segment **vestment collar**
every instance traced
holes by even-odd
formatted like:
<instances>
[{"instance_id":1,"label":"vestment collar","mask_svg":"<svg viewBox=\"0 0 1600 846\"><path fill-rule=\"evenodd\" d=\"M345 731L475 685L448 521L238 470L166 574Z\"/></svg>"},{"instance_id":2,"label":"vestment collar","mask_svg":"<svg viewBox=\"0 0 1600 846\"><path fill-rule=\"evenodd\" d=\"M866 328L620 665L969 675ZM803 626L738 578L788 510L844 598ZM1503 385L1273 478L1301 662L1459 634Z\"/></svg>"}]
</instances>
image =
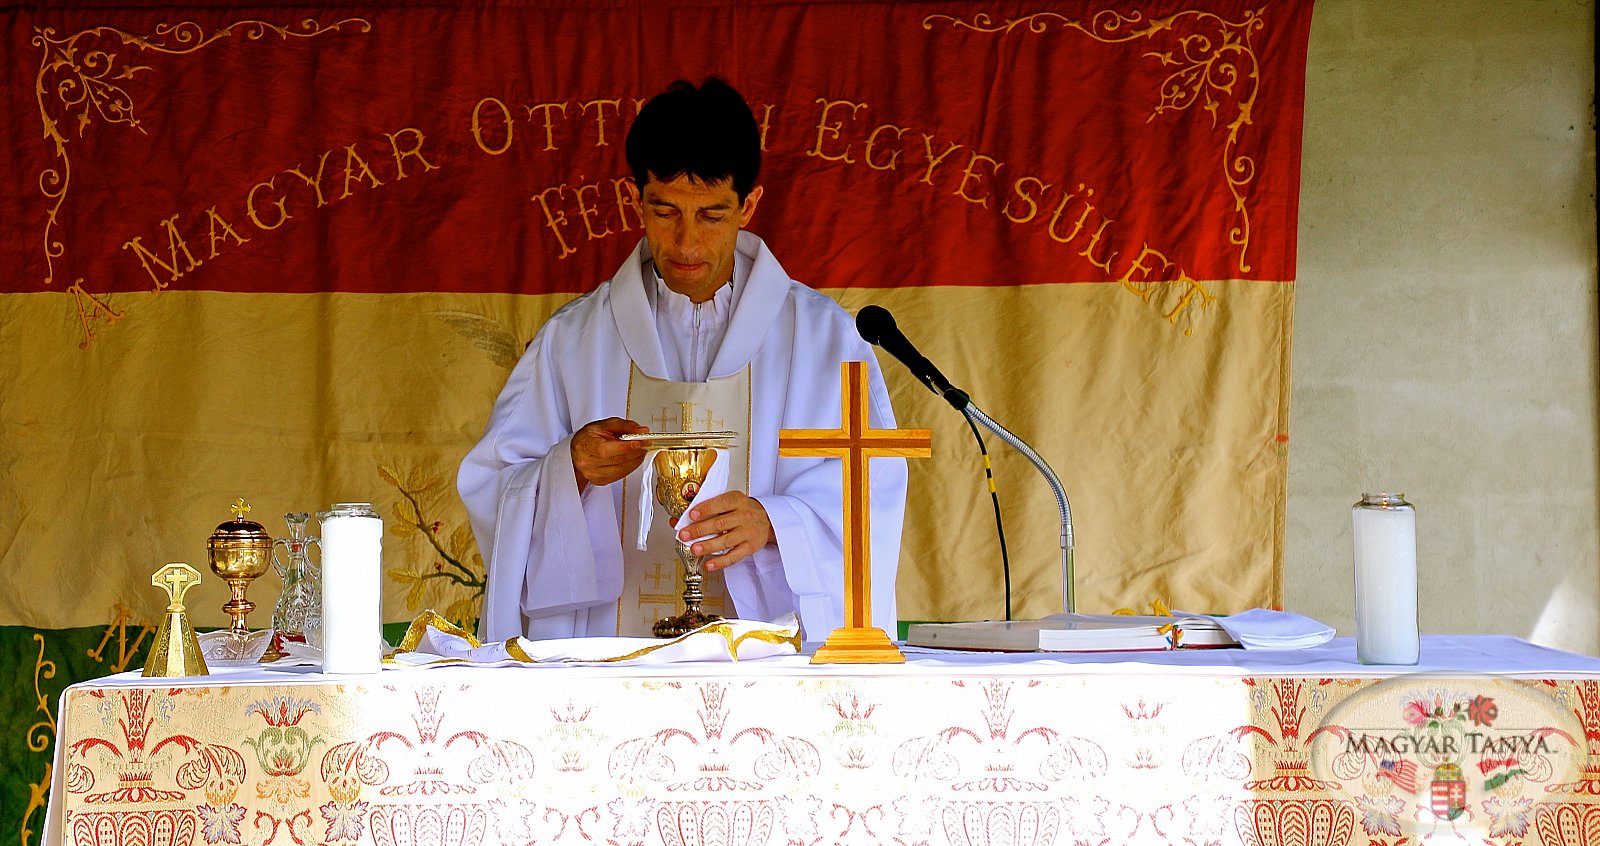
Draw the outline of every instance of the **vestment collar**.
<instances>
[{"instance_id":1,"label":"vestment collar","mask_svg":"<svg viewBox=\"0 0 1600 846\"><path fill-rule=\"evenodd\" d=\"M733 374L751 361L763 342L787 295L790 279L762 240L752 233L741 231L738 236L735 259L734 280L737 296L727 333L714 358L710 374L714 378ZM642 372L655 378L666 378L665 358L646 291L646 283L655 284L647 242L642 238L638 245L611 280L610 306L626 351Z\"/></svg>"}]
</instances>

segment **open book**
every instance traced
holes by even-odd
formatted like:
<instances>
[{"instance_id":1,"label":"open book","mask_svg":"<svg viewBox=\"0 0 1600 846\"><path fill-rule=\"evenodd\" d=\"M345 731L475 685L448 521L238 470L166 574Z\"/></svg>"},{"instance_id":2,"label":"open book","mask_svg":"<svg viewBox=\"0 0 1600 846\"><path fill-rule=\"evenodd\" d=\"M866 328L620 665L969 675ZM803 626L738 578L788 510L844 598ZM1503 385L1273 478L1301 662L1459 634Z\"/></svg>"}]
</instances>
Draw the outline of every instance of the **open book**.
<instances>
[{"instance_id":1,"label":"open book","mask_svg":"<svg viewBox=\"0 0 1600 846\"><path fill-rule=\"evenodd\" d=\"M1170 616L1060 614L1034 621L931 624L912 624L906 642L912 646L985 651L1086 651L1160 650L1177 648L1236 647L1265 650L1306 649L1324 644L1335 636L1334 628L1304 615L1270 609L1256 608L1229 616L1215 616L1176 611Z\"/></svg>"},{"instance_id":2,"label":"open book","mask_svg":"<svg viewBox=\"0 0 1600 846\"><path fill-rule=\"evenodd\" d=\"M1238 643L1214 618L1203 616L1166 617L1126 615L1056 614L1040 620L1003 622L928 623L910 625L907 637L907 645L961 650L1030 652L1041 651L1093 652L1098 651L1150 651L1180 648L1237 647Z\"/></svg>"}]
</instances>

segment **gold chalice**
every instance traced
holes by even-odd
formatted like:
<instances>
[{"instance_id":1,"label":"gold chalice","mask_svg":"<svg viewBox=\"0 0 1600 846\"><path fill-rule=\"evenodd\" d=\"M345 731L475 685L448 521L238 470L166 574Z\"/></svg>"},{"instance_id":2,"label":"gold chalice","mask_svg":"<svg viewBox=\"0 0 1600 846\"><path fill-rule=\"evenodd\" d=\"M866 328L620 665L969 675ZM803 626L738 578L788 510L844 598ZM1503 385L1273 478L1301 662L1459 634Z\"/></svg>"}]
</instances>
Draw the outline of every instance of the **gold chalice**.
<instances>
[{"instance_id":1,"label":"gold chalice","mask_svg":"<svg viewBox=\"0 0 1600 846\"><path fill-rule=\"evenodd\" d=\"M682 443L661 448L652 458L655 472L654 497L674 524L681 517L700 490L717 457L716 446L726 446L727 437L693 438L694 432L681 436ZM703 556L691 555L690 546L673 535L676 551L683 568L685 588L682 597L685 609L679 616L662 618L653 627L654 636L664 638L677 637L722 618L702 612Z\"/></svg>"},{"instance_id":2,"label":"gold chalice","mask_svg":"<svg viewBox=\"0 0 1600 846\"><path fill-rule=\"evenodd\" d=\"M228 583L232 598L221 607L231 618L229 633L237 638L247 637L251 633L245 617L256 606L245 597L250 582L264 574L270 565L273 543L261 524L244 518L251 507L240 497L231 507L235 519L220 524L207 541L210 570Z\"/></svg>"}]
</instances>

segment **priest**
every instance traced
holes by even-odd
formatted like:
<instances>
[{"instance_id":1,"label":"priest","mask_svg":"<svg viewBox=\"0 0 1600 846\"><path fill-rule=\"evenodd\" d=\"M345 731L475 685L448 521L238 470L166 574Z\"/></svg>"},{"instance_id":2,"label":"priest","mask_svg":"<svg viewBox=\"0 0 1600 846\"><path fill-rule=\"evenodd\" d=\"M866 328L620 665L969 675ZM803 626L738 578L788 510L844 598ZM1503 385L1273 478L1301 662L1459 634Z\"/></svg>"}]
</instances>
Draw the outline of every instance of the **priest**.
<instances>
[{"instance_id":1,"label":"priest","mask_svg":"<svg viewBox=\"0 0 1600 846\"><path fill-rule=\"evenodd\" d=\"M461 465L457 482L487 567L487 589L478 633L484 639L648 635L655 620L680 612L681 583L667 519L652 519L645 550L635 543L643 508L655 507L639 490L646 447L621 437L630 433L730 430L738 434L728 458L729 490L692 508L677 534L706 559L705 609L726 616L773 621L796 612L808 641L822 640L843 620L842 483L838 459L777 457L780 429L832 428L840 423L840 361L861 360L870 364L870 425L888 429L896 423L875 357L838 304L789 277L762 240L746 230L759 203L760 134L753 114L739 92L714 77L697 87L681 80L643 105L625 140L630 193L642 212L645 236L611 279L552 315L519 361L493 408L486 432ZM904 511L906 468L903 459L876 459L870 479L873 623L892 632L896 622L894 589Z\"/></svg>"}]
</instances>

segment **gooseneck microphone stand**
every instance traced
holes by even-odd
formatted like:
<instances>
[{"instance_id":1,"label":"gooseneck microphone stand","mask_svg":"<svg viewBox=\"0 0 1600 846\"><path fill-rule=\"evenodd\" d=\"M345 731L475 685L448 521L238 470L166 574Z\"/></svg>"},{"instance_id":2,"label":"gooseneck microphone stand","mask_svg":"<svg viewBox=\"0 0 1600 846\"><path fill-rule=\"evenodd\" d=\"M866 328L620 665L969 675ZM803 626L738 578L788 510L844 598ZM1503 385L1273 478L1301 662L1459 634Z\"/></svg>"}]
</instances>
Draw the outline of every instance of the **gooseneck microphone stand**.
<instances>
[{"instance_id":1,"label":"gooseneck microphone stand","mask_svg":"<svg viewBox=\"0 0 1600 846\"><path fill-rule=\"evenodd\" d=\"M1044 477L1056 499L1060 518L1060 540L1064 612L1071 613L1075 612L1075 577L1073 556L1074 542L1070 506L1066 492L1058 476L1043 458L1024 441L991 418L969 400L964 406L957 409L970 421L975 421L1023 455Z\"/></svg>"},{"instance_id":2,"label":"gooseneck microphone stand","mask_svg":"<svg viewBox=\"0 0 1600 846\"><path fill-rule=\"evenodd\" d=\"M928 359L922 356L898 328L891 314L881 306L867 305L858 312L856 322L861 337L869 343L882 348L906 366L919 381L965 416L970 426L976 421L1023 455L1044 477L1056 498L1060 519L1060 544L1062 559L1062 589L1064 612L1075 612L1075 576L1073 558L1073 534L1070 507L1065 490L1058 476L1043 458L1020 438L999 424L972 403L969 395L951 384ZM1007 614L1008 620L1010 615L1008 590Z\"/></svg>"}]
</instances>

